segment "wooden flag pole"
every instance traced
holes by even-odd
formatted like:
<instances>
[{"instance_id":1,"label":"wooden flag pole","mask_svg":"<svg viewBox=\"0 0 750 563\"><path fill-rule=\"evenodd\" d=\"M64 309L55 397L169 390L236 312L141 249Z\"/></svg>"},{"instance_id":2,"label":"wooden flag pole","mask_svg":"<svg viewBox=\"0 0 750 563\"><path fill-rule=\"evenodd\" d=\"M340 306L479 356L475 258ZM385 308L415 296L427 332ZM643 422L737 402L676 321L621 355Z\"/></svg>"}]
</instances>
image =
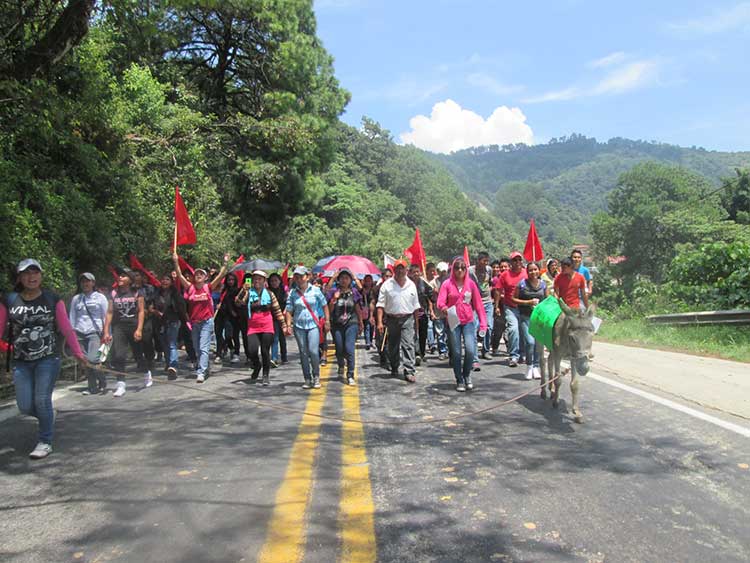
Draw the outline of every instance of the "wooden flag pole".
<instances>
[{"instance_id":1,"label":"wooden flag pole","mask_svg":"<svg viewBox=\"0 0 750 563\"><path fill-rule=\"evenodd\" d=\"M386 342L388 337L388 328L386 327L384 331L383 338L383 340L381 344L380 352L382 353L385 347Z\"/></svg>"},{"instance_id":2,"label":"wooden flag pole","mask_svg":"<svg viewBox=\"0 0 750 563\"><path fill-rule=\"evenodd\" d=\"M177 229L177 221L175 220L174 236L173 251L175 254L177 251L177 238L178 234Z\"/></svg>"}]
</instances>

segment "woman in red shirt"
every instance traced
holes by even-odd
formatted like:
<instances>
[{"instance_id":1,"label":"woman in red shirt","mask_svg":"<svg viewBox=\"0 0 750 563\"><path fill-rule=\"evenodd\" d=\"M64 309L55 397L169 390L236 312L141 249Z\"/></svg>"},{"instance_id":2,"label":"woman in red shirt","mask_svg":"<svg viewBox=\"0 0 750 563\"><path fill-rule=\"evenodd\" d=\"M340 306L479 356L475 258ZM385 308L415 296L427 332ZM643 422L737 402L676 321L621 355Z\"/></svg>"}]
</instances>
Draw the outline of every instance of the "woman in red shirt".
<instances>
[{"instance_id":1,"label":"woman in red shirt","mask_svg":"<svg viewBox=\"0 0 750 563\"><path fill-rule=\"evenodd\" d=\"M211 293L218 288L228 269L229 254L225 254L223 266L212 282L208 283L208 276L206 270L199 268L195 270L192 283L182 275L178 255L174 252L173 257L174 266L180 281L186 292L188 319L192 326L191 330L193 345L198 355L198 365L196 371L196 383L203 383L208 372L210 348L211 341L214 336L214 309Z\"/></svg>"}]
</instances>

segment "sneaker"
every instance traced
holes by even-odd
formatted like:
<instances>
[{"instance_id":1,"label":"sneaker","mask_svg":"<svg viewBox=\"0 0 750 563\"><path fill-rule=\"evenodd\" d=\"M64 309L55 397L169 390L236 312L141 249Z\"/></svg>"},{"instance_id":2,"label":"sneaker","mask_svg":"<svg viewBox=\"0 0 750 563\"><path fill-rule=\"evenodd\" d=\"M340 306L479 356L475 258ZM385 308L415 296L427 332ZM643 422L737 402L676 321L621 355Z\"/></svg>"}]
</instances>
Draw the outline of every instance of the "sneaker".
<instances>
[{"instance_id":1,"label":"sneaker","mask_svg":"<svg viewBox=\"0 0 750 563\"><path fill-rule=\"evenodd\" d=\"M442 361L443 361L447 359L447 355L444 353L440 353L439 356L439 360Z\"/></svg>"},{"instance_id":2,"label":"sneaker","mask_svg":"<svg viewBox=\"0 0 750 563\"><path fill-rule=\"evenodd\" d=\"M511 367L517 367L518 365L518 360L513 358L511 358L508 363L508 366Z\"/></svg>"},{"instance_id":3,"label":"sneaker","mask_svg":"<svg viewBox=\"0 0 750 563\"><path fill-rule=\"evenodd\" d=\"M437 347L435 346L431 346L430 348L430 352L431 354L435 354L437 351Z\"/></svg>"},{"instance_id":4,"label":"sneaker","mask_svg":"<svg viewBox=\"0 0 750 563\"><path fill-rule=\"evenodd\" d=\"M231 358L230 363L235 364L240 362L240 358L238 354L234 354Z\"/></svg>"},{"instance_id":5,"label":"sneaker","mask_svg":"<svg viewBox=\"0 0 750 563\"><path fill-rule=\"evenodd\" d=\"M125 395L126 391L126 383L121 381L117 383L116 389L113 394L113 397L121 397Z\"/></svg>"},{"instance_id":6,"label":"sneaker","mask_svg":"<svg viewBox=\"0 0 750 563\"><path fill-rule=\"evenodd\" d=\"M527 380L532 380L533 378L533 368L534 367L530 366L527 368L527 372L525 378Z\"/></svg>"},{"instance_id":7,"label":"sneaker","mask_svg":"<svg viewBox=\"0 0 750 563\"><path fill-rule=\"evenodd\" d=\"M315 376L313 379L313 388L318 389L322 388L321 387L321 384L319 376Z\"/></svg>"},{"instance_id":8,"label":"sneaker","mask_svg":"<svg viewBox=\"0 0 750 563\"><path fill-rule=\"evenodd\" d=\"M152 375L150 370L146 372L144 380L144 386L147 388L152 386L153 384L153 380Z\"/></svg>"},{"instance_id":9,"label":"sneaker","mask_svg":"<svg viewBox=\"0 0 750 563\"><path fill-rule=\"evenodd\" d=\"M468 377L467 377L465 381L466 389L469 390L473 390L474 388L474 386L470 376Z\"/></svg>"},{"instance_id":10,"label":"sneaker","mask_svg":"<svg viewBox=\"0 0 750 563\"><path fill-rule=\"evenodd\" d=\"M260 368L256 368L258 369L254 369L251 374L251 380L255 381L256 380L258 379L260 372Z\"/></svg>"},{"instance_id":11,"label":"sneaker","mask_svg":"<svg viewBox=\"0 0 750 563\"><path fill-rule=\"evenodd\" d=\"M337 372L338 376L343 377L345 373L345 367L343 366L339 366Z\"/></svg>"},{"instance_id":12,"label":"sneaker","mask_svg":"<svg viewBox=\"0 0 750 563\"><path fill-rule=\"evenodd\" d=\"M479 363L480 362L473 362L472 367L473 371L477 372L481 371L481 367Z\"/></svg>"},{"instance_id":13,"label":"sneaker","mask_svg":"<svg viewBox=\"0 0 750 563\"><path fill-rule=\"evenodd\" d=\"M218 364L221 364L222 362L222 358L220 355L216 355L214 359L214 362Z\"/></svg>"},{"instance_id":14,"label":"sneaker","mask_svg":"<svg viewBox=\"0 0 750 563\"><path fill-rule=\"evenodd\" d=\"M327 359L325 357L321 357L320 361L320 365L323 366L327 365Z\"/></svg>"},{"instance_id":15,"label":"sneaker","mask_svg":"<svg viewBox=\"0 0 750 563\"><path fill-rule=\"evenodd\" d=\"M177 372L176 368L172 367L169 367L167 371L168 371L168 378L169 380L173 380L177 379Z\"/></svg>"},{"instance_id":16,"label":"sneaker","mask_svg":"<svg viewBox=\"0 0 750 563\"><path fill-rule=\"evenodd\" d=\"M270 376L268 375L263 375L262 380L262 385L265 386L269 386L270 384Z\"/></svg>"},{"instance_id":17,"label":"sneaker","mask_svg":"<svg viewBox=\"0 0 750 563\"><path fill-rule=\"evenodd\" d=\"M86 396L88 396L92 394L92 392L88 390L85 390L81 392L81 395Z\"/></svg>"},{"instance_id":18,"label":"sneaker","mask_svg":"<svg viewBox=\"0 0 750 563\"><path fill-rule=\"evenodd\" d=\"M466 391L466 387L464 383L458 383L456 386L456 391L459 392L464 392Z\"/></svg>"},{"instance_id":19,"label":"sneaker","mask_svg":"<svg viewBox=\"0 0 750 563\"><path fill-rule=\"evenodd\" d=\"M404 376L405 380L410 383L414 383L416 382L416 378L414 374L412 374L406 373Z\"/></svg>"},{"instance_id":20,"label":"sneaker","mask_svg":"<svg viewBox=\"0 0 750 563\"><path fill-rule=\"evenodd\" d=\"M418 354L415 359L415 366L419 367L420 366L422 362L422 359Z\"/></svg>"},{"instance_id":21,"label":"sneaker","mask_svg":"<svg viewBox=\"0 0 750 563\"><path fill-rule=\"evenodd\" d=\"M351 376L347 378L347 384L351 386L355 385L355 381L354 377L351 377Z\"/></svg>"},{"instance_id":22,"label":"sneaker","mask_svg":"<svg viewBox=\"0 0 750 563\"><path fill-rule=\"evenodd\" d=\"M481 354L480 353L480 358L484 360L488 360L491 358L490 354L486 351L483 350Z\"/></svg>"},{"instance_id":23,"label":"sneaker","mask_svg":"<svg viewBox=\"0 0 750 563\"><path fill-rule=\"evenodd\" d=\"M270 360L270 367L273 368L278 368L279 365L278 362L274 360Z\"/></svg>"},{"instance_id":24,"label":"sneaker","mask_svg":"<svg viewBox=\"0 0 750 563\"><path fill-rule=\"evenodd\" d=\"M29 458L34 459L41 459L46 457L52 453L52 448L51 444L40 442L36 445L34 450L29 454Z\"/></svg>"},{"instance_id":25,"label":"sneaker","mask_svg":"<svg viewBox=\"0 0 750 563\"><path fill-rule=\"evenodd\" d=\"M536 379L541 379L541 375L540 368L538 367L534 367L533 370L533 378Z\"/></svg>"},{"instance_id":26,"label":"sneaker","mask_svg":"<svg viewBox=\"0 0 750 563\"><path fill-rule=\"evenodd\" d=\"M310 379L305 379L302 386L303 389L311 389L312 385L312 383Z\"/></svg>"},{"instance_id":27,"label":"sneaker","mask_svg":"<svg viewBox=\"0 0 750 563\"><path fill-rule=\"evenodd\" d=\"M196 383L203 383L205 380L205 375L201 373L196 375Z\"/></svg>"}]
</instances>

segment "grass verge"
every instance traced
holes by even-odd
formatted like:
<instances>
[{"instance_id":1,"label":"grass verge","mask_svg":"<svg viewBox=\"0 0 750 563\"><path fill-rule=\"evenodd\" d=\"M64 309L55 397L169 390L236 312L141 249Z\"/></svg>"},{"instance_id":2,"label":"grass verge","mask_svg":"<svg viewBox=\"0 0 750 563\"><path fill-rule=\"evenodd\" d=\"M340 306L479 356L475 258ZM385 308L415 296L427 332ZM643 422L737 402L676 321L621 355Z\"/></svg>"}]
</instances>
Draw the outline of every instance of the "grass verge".
<instances>
[{"instance_id":1,"label":"grass verge","mask_svg":"<svg viewBox=\"0 0 750 563\"><path fill-rule=\"evenodd\" d=\"M647 348L661 349L698 355L716 357L750 363L750 327L714 326L668 326L652 324L643 319L613 320L609 319L603 323L597 336L598 340Z\"/></svg>"}]
</instances>

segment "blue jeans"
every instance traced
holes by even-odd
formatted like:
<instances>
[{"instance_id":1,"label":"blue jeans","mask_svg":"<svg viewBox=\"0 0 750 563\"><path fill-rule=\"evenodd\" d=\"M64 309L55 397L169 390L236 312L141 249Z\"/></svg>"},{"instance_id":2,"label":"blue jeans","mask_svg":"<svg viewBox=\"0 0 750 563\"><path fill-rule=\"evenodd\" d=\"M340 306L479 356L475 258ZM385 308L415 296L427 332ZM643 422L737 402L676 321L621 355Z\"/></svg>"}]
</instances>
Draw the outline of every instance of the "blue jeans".
<instances>
[{"instance_id":1,"label":"blue jeans","mask_svg":"<svg viewBox=\"0 0 750 563\"><path fill-rule=\"evenodd\" d=\"M354 377L355 361L355 344L358 332L358 325L351 323L344 326L334 325L332 330L334 339L337 362L339 368L343 369L345 360L347 365L347 377Z\"/></svg>"},{"instance_id":2,"label":"blue jeans","mask_svg":"<svg viewBox=\"0 0 750 563\"><path fill-rule=\"evenodd\" d=\"M521 315L521 329L525 344L526 364L535 367L540 367L542 345L536 342L533 336L529 332L530 317Z\"/></svg>"},{"instance_id":3,"label":"blue jeans","mask_svg":"<svg viewBox=\"0 0 750 563\"><path fill-rule=\"evenodd\" d=\"M460 324L453 329L450 341L452 349L452 354L451 361L455 377L457 383L464 383L466 379L470 376L472 369L472 364L476 354L477 345L476 332L477 330L475 322L470 322L466 324ZM465 350L463 357L463 366L462 361L461 347L463 338L463 346Z\"/></svg>"},{"instance_id":4,"label":"blue jeans","mask_svg":"<svg viewBox=\"0 0 750 563\"><path fill-rule=\"evenodd\" d=\"M519 348L519 335L520 313L517 307L515 308L505 305L504 310L506 324L506 328L508 352L512 360L518 361L520 355Z\"/></svg>"},{"instance_id":5,"label":"blue jeans","mask_svg":"<svg viewBox=\"0 0 750 563\"><path fill-rule=\"evenodd\" d=\"M33 361L15 361L13 371L17 405L20 412L37 418L39 422L39 441L51 445L53 436L54 412L52 402L52 394L60 369L60 359L56 357L49 357Z\"/></svg>"},{"instance_id":6,"label":"blue jeans","mask_svg":"<svg viewBox=\"0 0 750 563\"><path fill-rule=\"evenodd\" d=\"M448 330L444 319L437 319L432 321L433 325L433 329L434 335L437 345L439 354L446 354L448 350L447 338L447 334Z\"/></svg>"},{"instance_id":7,"label":"blue jeans","mask_svg":"<svg viewBox=\"0 0 750 563\"><path fill-rule=\"evenodd\" d=\"M165 353L167 363L167 367L178 368L178 353L177 340L181 324L179 320L176 321L169 321L165 323L164 329L162 335L162 348Z\"/></svg>"},{"instance_id":8,"label":"blue jeans","mask_svg":"<svg viewBox=\"0 0 750 563\"><path fill-rule=\"evenodd\" d=\"M370 324L369 319L365 319L364 327L364 331L363 331L365 343L366 347L371 347L373 343L374 329L374 325Z\"/></svg>"},{"instance_id":9,"label":"blue jeans","mask_svg":"<svg viewBox=\"0 0 750 563\"><path fill-rule=\"evenodd\" d=\"M319 352L320 340L320 330L316 327L305 329L295 327L294 332L295 338L299 349L304 379L308 380L314 377L319 377L320 351Z\"/></svg>"},{"instance_id":10,"label":"blue jeans","mask_svg":"<svg viewBox=\"0 0 750 563\"><path fill-rule=\"evenodd\" d=\"M198 366L196 371L197 375L206 375L208 370L209 364L210 349L211 341L214 335L214 324L213 317L204 321L196 322L192 323L192 340L194 348L198 356Z\"/></svg>"},{"instance_id":11,"label":"blue jeans","mask_svg":"<svg viewBox=\"0 0 750 563\"><path fill-rule=\"evenodd\" d=\"M485 353L489 352L491 348L493 325L494 307L494 303L490 301L490 302L484 304L485 316L486 314L487 329L483 341L483 350Z\"/></svg>"}]
</instances>

